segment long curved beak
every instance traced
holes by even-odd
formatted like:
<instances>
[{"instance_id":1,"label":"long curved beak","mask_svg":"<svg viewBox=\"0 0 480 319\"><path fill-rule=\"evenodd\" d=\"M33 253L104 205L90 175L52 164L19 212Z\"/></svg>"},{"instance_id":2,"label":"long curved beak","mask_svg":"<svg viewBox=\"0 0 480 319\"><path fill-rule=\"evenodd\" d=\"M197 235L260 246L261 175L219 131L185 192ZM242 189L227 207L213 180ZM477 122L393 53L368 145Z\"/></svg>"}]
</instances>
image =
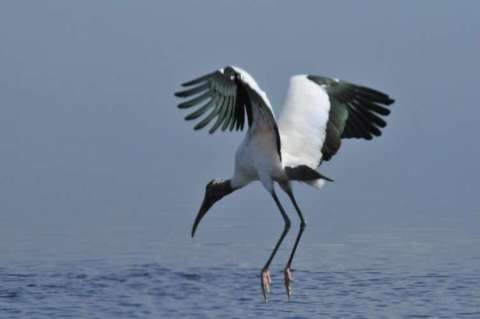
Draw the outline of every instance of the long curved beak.
<instances>
[{"instance_id":1,"label":"long curved beak","mask_svg":"<svg viewBox=\"0 0 480 319\"><path fill-rule=\"evenodd\" d=\"M195 219L192 229L191 236L194 237L197 228L199 224L202 219L213 205L216 201L211 198L208 197L210 196L205 195L204 199Z\"/></svg>"}]
</instances>

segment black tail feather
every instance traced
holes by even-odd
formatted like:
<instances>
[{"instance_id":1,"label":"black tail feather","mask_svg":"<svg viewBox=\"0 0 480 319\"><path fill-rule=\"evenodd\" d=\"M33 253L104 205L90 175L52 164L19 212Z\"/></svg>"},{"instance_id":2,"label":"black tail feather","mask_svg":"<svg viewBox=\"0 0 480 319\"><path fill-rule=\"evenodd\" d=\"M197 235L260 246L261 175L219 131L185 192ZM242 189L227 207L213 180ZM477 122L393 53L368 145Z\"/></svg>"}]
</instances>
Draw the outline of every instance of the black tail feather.
<instances>
[{"instance_id":1,"label":"black tail feather","mask_svg":"<svg viewBox=\"0 0 480 319\"><path fill-rule=\"evenodd\" d=\"M329 181L329 182L333 182L334 180L328 177L321 174L317 171L305 165L298 165L300 166L290 167L285 167L285 171L290 180L301 181L305 182L319 179L323 179Z\"/></svg>"}]
</instances>

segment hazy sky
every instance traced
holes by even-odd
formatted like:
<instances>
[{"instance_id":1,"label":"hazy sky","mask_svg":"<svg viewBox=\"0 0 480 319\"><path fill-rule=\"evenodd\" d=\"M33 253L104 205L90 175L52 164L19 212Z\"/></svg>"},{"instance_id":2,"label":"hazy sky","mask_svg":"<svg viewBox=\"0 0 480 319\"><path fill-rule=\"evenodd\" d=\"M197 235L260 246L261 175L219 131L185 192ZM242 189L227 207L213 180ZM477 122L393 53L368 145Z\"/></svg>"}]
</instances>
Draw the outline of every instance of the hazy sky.
<instances>
[{"instance_id":1,"label":"hazy sky","mask_svg":"<svg viewBox=\"0 0 480 319\"><path fill-rule=\"evenodd\" d=\"M448 225L476 229L480 220L479 189L479 138L480 6L476 1L226 1L113 1L1 1L0 6L0 224L0 233L10 227L12 232L47 230L47 221L60 218L94 224L98 218L105 228L116 213L157 212L167 221L182 215L182 236L188 236L190 224L202 199L205 184L213 177L231 177L235 149L243 137L243 133L208 135L207 131L193 132L191 123L186 123L173 95L180 83L228 64L237 65L249 71L268 94L276 112L280 111L289 76L299 73L333 76L373 87L386 92L396 99L383 136L373 141L345 141L339 153L320 171L336 180L319 192L302 186L295 188L310 224L319 225L333 218L347 228L360 224L374 224L387 227L397 224ZM261 218L282 222L268 195L257 185L253 185L217 205L209 220L233 210L237 219L255 218L255 212L262 211Z\"/></svg>"}]
</instances>

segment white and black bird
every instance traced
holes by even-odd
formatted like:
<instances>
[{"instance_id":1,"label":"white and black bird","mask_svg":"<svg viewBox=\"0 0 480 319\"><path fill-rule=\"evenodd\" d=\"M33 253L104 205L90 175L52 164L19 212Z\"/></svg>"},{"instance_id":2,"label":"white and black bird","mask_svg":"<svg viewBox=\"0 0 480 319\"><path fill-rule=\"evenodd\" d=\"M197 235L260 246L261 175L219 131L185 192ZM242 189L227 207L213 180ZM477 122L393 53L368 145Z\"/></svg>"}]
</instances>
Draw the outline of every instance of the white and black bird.
<instances>
[{"instance_id":1,"label":"white and black bird","mask_svg":"<svg viewBox=\"0 0 480 319\"><path fill-rule=\"evenodd\" d=\"M328 161L338 152L343 138L360 138L369 140L380 135L387 122L381 116L387 116L391 111L385 107L395 102L388 95L373 89L343 81L314 75L296 75L291 77L282 112L277 122L270 101L250 74L238 67L228 66L181 85L186 89L174 94L178 97L189 99L177 105L181 109L199 107L185 117L186 120L203 119L195 125L194 130L202 129L213 121L209 132L213 133L217 130L242 130L247 122L248 128L245 138L236 151L233 177L226 180L212 180L207 184L205 196L193 225L192 238L200 222L216 201L254 181L260 181L273 198L285 223L283 231L267 261L261 271L261 284L263 296L267 300L271 282L269 270L270 264L290 227L290 221L276 194L274 184L277 183L290 199L300 219L300 229L284 270L284 280L288 297L290 297L292 276L290 270L293 258L306 224L302 213L292 192L292 182L296 181L305 183L320 189L324 183L332 180L316 171L323 161Z\"/></svg>"}]
</instances>

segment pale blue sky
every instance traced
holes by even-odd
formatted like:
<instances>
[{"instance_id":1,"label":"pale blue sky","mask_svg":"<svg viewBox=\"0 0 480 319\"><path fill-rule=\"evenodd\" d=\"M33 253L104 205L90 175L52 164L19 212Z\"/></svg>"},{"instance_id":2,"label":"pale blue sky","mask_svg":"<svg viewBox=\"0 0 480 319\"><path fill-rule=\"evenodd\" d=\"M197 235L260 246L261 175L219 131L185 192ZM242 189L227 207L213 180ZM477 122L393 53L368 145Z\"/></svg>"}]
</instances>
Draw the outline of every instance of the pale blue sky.
<instances>
[{"instance_id":1,"label":"pale blue sky","mask_svg":"<svg viewBox=\"0 0 480 319\"><path fill-rule=\"evenodd\" d=\"M443 225L477 230L480 212L478 201L480 152L478 142L480 50L480 5L474 1L411 1L405 2L369 1L120 1L2 1L0 5L0 224L4 244L24 232L43 234L53 227L69 227L73 233L78 225L95 225L106 228L122 212L131 217L144 212L158 213L186 238L203 193L204 185L213 177L229 177L232 172L234 152L244 133L209 135L205 132L194 132L177 108L173 93L182 82L228 64L238 65L249 71L268 94L276 111L280 110L289 75L300 73L333 76L373 87L386 92L396 99L383 137L373 141L346 141L335 158L321 170L336 181L319 192L297 186L298 198L311 225L323 225L337 221L331 226L346 230L363 226L392 227L396 225ZM231 223L257 218L271 219L280 225L281 221L268 195L256 184L218 204L204 223L212 222L221 214L235 216Z\"/></svg>"}]
</instances>

